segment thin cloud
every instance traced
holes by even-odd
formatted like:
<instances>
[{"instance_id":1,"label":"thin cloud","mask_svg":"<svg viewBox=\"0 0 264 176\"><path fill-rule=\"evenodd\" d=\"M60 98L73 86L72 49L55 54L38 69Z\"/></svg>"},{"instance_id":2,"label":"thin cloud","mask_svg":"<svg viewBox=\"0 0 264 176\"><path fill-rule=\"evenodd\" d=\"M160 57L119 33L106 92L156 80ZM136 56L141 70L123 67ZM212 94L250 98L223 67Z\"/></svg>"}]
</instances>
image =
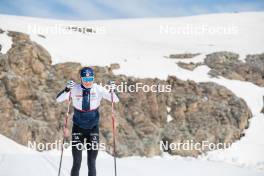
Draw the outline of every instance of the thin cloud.
<instances>
[{"instance_id":1,"label":"thin cloud","mask_svg":"<svg viewBox=\"0 0 264 176\"><path fill-rule=\"evenodd\" d=\"M4 13L29 16L52 18L73 19L85 20L83 19L101 19L124 18L156 17L165 17L182 16L200 14L222 12L247 11L257 11L264 9L264 2L259 0L246 1L242 0L237 0L227 1L223 0L215 1L204 1L188 0L184 1L178 0L106 0L93 0L89 1L85 0L47 0L43 1L31 0L18 0L14 1L6 0L2 0L0 3L0 13Z\"/></svg>"}]
</instances>

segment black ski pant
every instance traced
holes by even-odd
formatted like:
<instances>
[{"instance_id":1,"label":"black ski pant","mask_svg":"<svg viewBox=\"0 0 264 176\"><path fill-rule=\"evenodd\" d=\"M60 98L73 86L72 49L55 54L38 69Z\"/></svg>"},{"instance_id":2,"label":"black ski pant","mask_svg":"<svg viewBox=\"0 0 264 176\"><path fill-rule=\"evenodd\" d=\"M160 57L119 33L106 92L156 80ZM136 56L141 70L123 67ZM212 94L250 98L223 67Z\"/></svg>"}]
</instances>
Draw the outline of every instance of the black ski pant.
<instances>
[{"instance_id":1,"label":"black ski pant","mask_svg":"<svg viewBox=\"0 0 264 176\"><path fill-rule=\"evenodd\" d=\"M100 127L96 126L91 129L83 129L77 126L78 125L73 125L72 132L72 147L73 165L71 171L71 176L79 176L79 171L81 166L82 158L82 149L86 149L87 151L87 156L88 172L88 176L96 176L96 160L98 152L99 140L99 128ZM82 147L86 146L86 148Z\"/></svg>"}]
</instances>

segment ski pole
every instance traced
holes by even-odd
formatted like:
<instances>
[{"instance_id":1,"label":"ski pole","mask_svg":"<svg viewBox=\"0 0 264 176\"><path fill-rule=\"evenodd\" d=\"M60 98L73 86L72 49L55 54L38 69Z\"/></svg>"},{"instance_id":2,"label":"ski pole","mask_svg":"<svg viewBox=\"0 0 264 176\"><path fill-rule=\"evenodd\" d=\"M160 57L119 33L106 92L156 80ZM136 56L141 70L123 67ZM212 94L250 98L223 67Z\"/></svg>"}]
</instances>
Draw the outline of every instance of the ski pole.
<instances>
[{"instance_id":1,"label":"ski pole","mask_svg":"<svg viewBox=\"0 0 264 176\"><path fill-rule=\"evenodd\" d=\"M69 97L67 112L64 123L63 138L61 150L61 153L59 167L58 176L60 176L62 161L62 159L64 151L64 146L66 131L65 129L67 128L69 113L70 113L70 109L71 99ZM72 95L68 96L70 97Z\"/></svg>"},{"instance_id":2,"label":"ski pole","mask_svg":"<svg viewBox=\"0 0 264 176\"><path fill-rule=\"evenodd\" d=\"M114 107L113 94L113 90L111 90L111 95L112 111L112 124L113 140L113 150L114 160L114 164L115 176L117 176L116 161L116 151L115 136L115 122L114 111Z\"/></svg>"}]
</instances>

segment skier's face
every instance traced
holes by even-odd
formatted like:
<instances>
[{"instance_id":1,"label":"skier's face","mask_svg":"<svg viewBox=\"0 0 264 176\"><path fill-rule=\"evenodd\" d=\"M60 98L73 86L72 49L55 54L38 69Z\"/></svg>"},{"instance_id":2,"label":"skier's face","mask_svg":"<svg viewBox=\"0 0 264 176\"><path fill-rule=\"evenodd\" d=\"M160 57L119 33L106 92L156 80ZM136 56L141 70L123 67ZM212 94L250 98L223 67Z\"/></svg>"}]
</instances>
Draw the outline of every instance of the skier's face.
<instances>
[{"instance_id":1,"label":"skier's face","mask_svg":"<svg viewBox=\"0 0 264 176\"><path fill-rule=\"evenodd\" d=\"M83 86L87 88L91 88L93 84L94 78L93 76L88 76L90 77L81 77L81 82Z\"/></svg>"}]
</instances>

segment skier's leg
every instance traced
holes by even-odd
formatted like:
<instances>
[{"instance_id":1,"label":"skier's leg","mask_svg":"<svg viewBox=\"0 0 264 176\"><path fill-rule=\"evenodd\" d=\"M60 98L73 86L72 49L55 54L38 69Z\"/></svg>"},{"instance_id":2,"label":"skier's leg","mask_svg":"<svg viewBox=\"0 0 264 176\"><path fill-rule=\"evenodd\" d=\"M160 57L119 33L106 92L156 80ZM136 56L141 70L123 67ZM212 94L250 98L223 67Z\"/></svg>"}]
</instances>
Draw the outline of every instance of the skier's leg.
<instances>
[{"instance_id":1,"label":"skier's leg","mask_svg":"<svg viewBox=\"0 0 264 176\"><path fill-rule=\"evenodd\" d=\"M76 147L72 147L73 164L71 171L71 176L79 176L79 171L81 166L82 156L82 151L77 149Z\"/></svg>"},{"instance_id":2,"label":"skier's leg","mask_svg":"<svg viewBox=\"0 0 264 176\"><path fill-rule=\"evenodd\" d=\"M81 144L83 143L83 135L79 128L77 126L73 125L72 134L72 147L73 165L71 171L71 176L79 176L79 171L81 166L82 156Z\"/></svg>"},{"instance_id":3,"label":"skier's leg","mask_svg":"<svg viewBox=\"0 0 264 176\"><path fill-rule=\"evenodd\" d=\"M87 150L87 162L89 171L88 176L96 176L96 160L98 152L99 146L99 127L97 126L91 130L89 137L89 140L88 140L92 147L91 146L90 150Z\"/></svg>"}]
</instances>

